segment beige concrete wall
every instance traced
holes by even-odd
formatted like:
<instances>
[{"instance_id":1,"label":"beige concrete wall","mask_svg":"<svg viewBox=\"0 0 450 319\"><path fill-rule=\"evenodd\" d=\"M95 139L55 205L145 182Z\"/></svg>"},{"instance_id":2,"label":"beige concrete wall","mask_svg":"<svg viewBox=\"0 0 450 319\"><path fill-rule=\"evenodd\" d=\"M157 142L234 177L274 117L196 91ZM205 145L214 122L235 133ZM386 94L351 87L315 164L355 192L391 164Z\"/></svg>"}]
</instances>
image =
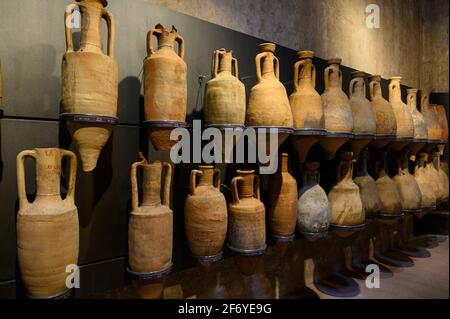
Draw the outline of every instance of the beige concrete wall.
<instances>
[{"instance_id":1,"label":"beige concrete wall","mask_svg":"<svg viewBox=\"0 0 450 319\"><path fill-rule=\"evenodd\" d=\"M371 73L378 73L385 77L399 74L403 76L403 83L412 86L432 85L438 92L448 87L448 43L435 45L444 38L448 38L448 0L296 0L146 0L152 3L162 5L192 16L295 49L313 49L318 57L324 58L340 56L345 65ZM365 8L371 2L380 6L380 29L367 29ZM436 24L439 24L439 36L423 36L436 29ZM430 47L437 47L437 51L431 50L425 59L421 55L423 51L428 53ZM439 15L439 21L446 19L446 23L437 23L434 17L435 13ZM436 7L431 12L427 11L432 4ZM427 40L422 45L422 37ZM426 68L421 66L425 60ZM440 70L436 75L436 67ZM422 77L428 80L421 81ZM425 10L426 14L421 13Z\"/></svg>"},{"instance_id":2,"label":"beige concrete wall","mask_svg":"<svg viewBox=\"0 0 450 319\"><path fill-rule=\"evenodd\" d=\"M449 0L422 0L421 13L422 11L422 18L421 65L421 70L420 87L431 87L436 92L448 92L449 88Z\"/></svg>"}]
</instances>

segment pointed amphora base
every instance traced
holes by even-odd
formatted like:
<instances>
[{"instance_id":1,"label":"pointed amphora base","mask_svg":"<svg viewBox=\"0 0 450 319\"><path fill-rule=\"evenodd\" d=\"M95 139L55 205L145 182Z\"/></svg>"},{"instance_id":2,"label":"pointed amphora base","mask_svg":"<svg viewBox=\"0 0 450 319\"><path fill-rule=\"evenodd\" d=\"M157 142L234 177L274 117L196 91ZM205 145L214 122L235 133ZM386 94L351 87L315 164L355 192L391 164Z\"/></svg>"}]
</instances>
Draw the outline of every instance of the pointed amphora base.
<instances>
[{"instance_id":1,"label":"pointed amphora base","mask_svg":"<svg viewBox=\"0 0 450 319\"><path fill-rule=\"evenodd\" d=\"M360 153L362 149L368 145L374 139L374 135L366 134L368 135L354 135L354 138L348 141L349 147L350 149L353 153L353 159L358 159Z\"/></svg>"},{"instance_id":2,"label":"pointed amphora base","mask_svg":"<svg viewBox=\"0 0 450 319\"><path fill-rule=\"evenodd\" d=\"M427 140L425 139L414 139L412 143L410 143L407 147L410 152L410 159L414 161L416 157L416 155L425 145Z\"/></svg>"},{"instance_id":3,"label":"pointed amphora base","mask_svg":"<svg viewBox=\"0 0 450 319\"><path fill-rule=\"evenodd\" d=\"M205 126L205 129L210 128L216 128L220 130L221 134L221 143L220 145L222 153L222 161L225 163L232 163L232 158L233 150L236 144L240 141L243 136L243 132L245 128L245 125L233 124L212 124Z\"/></svg>"},{"instance_id":4,"label":"pointed amphora base","mask_svg":"<svg viewBox=\"0 0 450 319\"><path fill-rule=\"evenodd\" d=\"M313 146L319 141L320 137L326 135L326 130L304 130L294 129L294 133L289 138L291 142L294 146L297 152L299 159L300 163L305 163L309 152L312 146Z\"/></svg>"},{"instance_id":5,"label":"pointed amphora base","mask_svg":"<svg viewBox=\"0 0 450 319\"><path fill-rule=\"evenodd\" d=\"M399 152L409 145L412 141L413 143L413 138L409 137L397 137L395 140L390 143L389 143L388 147L395 151L395 152Z\"/></svg>"},{"instance_id":6,"label":"pointed amphora base","mask_svg":"<svg viewBox=\"0 0 450 319\"><path fill-rule=\"evenodd\" d=\"M338 149L346 143L353 135L352 133L343 132L339 132L335 133L327 132L327 135L320 138L319 143L321 147L325 150L327 160L333 160Z\"/></svg>"},{"instance_id":7,"label":"pointed amphora base","mask_svg":"<svg viewBox=\"0 0 450 319\"><path fill-rule=\"evenodd\" d=\"M428 139L427 141L421 150L422 151L420 152L429 153L437 148L440 142L441 141L437 140Z\"/></svg>"},{"instance_id":8,"label":"pointed amphora base","mask_svg":"<svg viewBox=\"0 0 450 319\"><path fill-rule=\"evenodd\" d=\"M185 122L175 121L171 121L144 121L143 123L147 128L147 135L153 146L157 151L166 151L171 149L179 140L171 140L170 137L172 130L179 128L186 128L187 124Z\"/></svg>"},{"instance_id":9,"label":"pointed amphora base","mask_svg":"<svg viewBox=\"0 0 450 319\"><path fill-rule=\"evenodd\" d=\"M374 138L374 140L369 143L369 147L374 149L379 150L387 146L390 142L394 140L396 136L394 135L388 135L380 134L376 134Z\"/></svg>"},{"instance_id":10,"label":"pointed amphora base","mask_svg":"<svg viewBox=\"0 0 450 319\"><path fill-rule=\"evenodd\" d=\"M100 123L96 124L92 123L74 122L70 122L67 124L69 132L76 144L82 163L82 168L84 172L89 172L95 169L101 151L111 135L114 126L110 124Z\"/></svg>"},{"instance_id":11,"label":"pointed amphora base","mask_svg":"<svg viewBox=\"0 0 450 319\"><path fill-rule=\"evenodd\" d=\"M445 149L446 145L449 142L447 141L441 141L443 142L442 144L438 144L438 150L440 155L443 156L444 154Z\"/></svg>"},{"instance_id":12,"label":"pointed amphora base","mask_svg":"<svg viewBox=\"0 0 450 319\"><path fill-rule=\"evenodd\" d=\"M280 145L292 134L294 130L290 127L268 126L252 126L248 128L251 128L255 130L256 140L250 141L249 139L250 144L253 143L256 147L257 152L264 154L268 157L271 155L275 156L278 152ZM258 164L264 166L272 166L272 162L270 159L268 162L264 163L260 161L262 159L256 155ZM277 151L275 154L271 154L272 149ZM259 147L263 147L263 150L259 150ZM277 143L274 146L273 143Z\"/></svg>"}]
</instances>

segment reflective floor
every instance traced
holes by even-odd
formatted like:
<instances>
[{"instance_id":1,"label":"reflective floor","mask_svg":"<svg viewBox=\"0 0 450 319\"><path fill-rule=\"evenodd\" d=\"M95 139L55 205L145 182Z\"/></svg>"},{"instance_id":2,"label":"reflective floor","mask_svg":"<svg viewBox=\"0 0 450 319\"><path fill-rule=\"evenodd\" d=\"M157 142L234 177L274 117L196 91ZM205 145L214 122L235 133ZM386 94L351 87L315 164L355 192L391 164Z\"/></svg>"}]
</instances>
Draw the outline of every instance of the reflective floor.
<instances>
[{"instance_id":1,"label":"reflective floor","mask_svg":"<svg viewBox=\"0 0 450 319\"><path fill-rule=\"evenodd\" d=\"M194 267L153 280L139 280L129 276L125 286L109 291L90 295L91 298L163 298L167 299L190 298L374 298L448 298L449 268L449 246L447 237L431 235L413 239L411 225L412 219L406 218L393 223L387 223L376 221L367 225L364 230L356 232L329 232L325 238L313 239L297 239L291 242L277 243L269 247L263 256L246 256L234 255L215 262L203 262ZM366 281L372 286L376 284L379 278L379 288L367 288Z\"/></svg>"}]
</instances>

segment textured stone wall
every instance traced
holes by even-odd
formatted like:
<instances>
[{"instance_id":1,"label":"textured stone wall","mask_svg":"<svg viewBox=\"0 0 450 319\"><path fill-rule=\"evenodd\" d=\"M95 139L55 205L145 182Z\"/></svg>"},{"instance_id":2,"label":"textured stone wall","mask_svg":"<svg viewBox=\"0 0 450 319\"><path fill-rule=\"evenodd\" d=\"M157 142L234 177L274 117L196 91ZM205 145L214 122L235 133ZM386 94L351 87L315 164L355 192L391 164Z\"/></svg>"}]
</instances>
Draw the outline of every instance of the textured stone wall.
<instances>
[{"instance_id":1,"label":"textured stone wall","mask_svg":"<svg viewBox=\"0 0 450 319\"><path fill-rule=\"evenodd\" d=\"M422 0L422 4L421 8L422 16L421 67L421 71L420 86L425 88L430 87L436 92L448 92L449 88L449 18L449 0Z\"/></svg>"},{"instance_id":2,"label":"textured stone wall","mask_svg":"<svg viewBox=\"0 0 450 319\"><path fill-rule=\"evenodd\" d=\"M324 58L340 56L345 65L371 73L377 73L385 77L402 75L404 84L421 88L432 85L436 91L448 91L448 0L331 0L278 0L145 0L192 16L295 49L313 49L318 57ZM380 29L370 29L366 27L366 6L372 2L380 6Z\"/></svg>"}]
</instances>

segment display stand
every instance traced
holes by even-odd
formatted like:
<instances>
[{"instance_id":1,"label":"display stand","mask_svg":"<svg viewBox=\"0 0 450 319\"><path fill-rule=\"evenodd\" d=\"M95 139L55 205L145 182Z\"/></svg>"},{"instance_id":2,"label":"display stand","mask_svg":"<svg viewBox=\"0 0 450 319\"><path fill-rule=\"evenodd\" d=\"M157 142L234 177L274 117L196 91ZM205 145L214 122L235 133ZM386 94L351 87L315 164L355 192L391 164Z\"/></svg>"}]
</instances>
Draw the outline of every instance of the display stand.
<instances>
[{"instance_id":1,"label":"display stand","mask_svg":"<svg viewBox=\"0 0 450 319\"><path fill-rule=\"evenodd\" d=\"M91 114L86 114L66 113L61 113L59 118L63 121L72 122L78 122L95 123L102 124L115 125L119 122L117 117L104 116Z\"/></svg>"},{"instance_id":2,"label":"display stand","mask_svg":"<svg viewBox=\"0 0 450 319\"><path fill-rule=\"evenodd\" d=\"M227 243L227 247L236 254L242 256L259 256L265 254L267 246L266 245L262 248L253 250L246 250L240 249L233 247L228 244Z\"/></svg>"},{"instance_id":3,"label":"display stand","mask_svg":"<svg viewBox=\"0 0 450 319\"><path fill-rule=\"evenodd\" d=\"M157 279L167 275L172 271L173 265L171 262L170 265L167 267L159 271L151 272L135 272L131 270L131 269L127 267L126 269L128 274L141 280Z\"/></svg>"}]
</instances>

